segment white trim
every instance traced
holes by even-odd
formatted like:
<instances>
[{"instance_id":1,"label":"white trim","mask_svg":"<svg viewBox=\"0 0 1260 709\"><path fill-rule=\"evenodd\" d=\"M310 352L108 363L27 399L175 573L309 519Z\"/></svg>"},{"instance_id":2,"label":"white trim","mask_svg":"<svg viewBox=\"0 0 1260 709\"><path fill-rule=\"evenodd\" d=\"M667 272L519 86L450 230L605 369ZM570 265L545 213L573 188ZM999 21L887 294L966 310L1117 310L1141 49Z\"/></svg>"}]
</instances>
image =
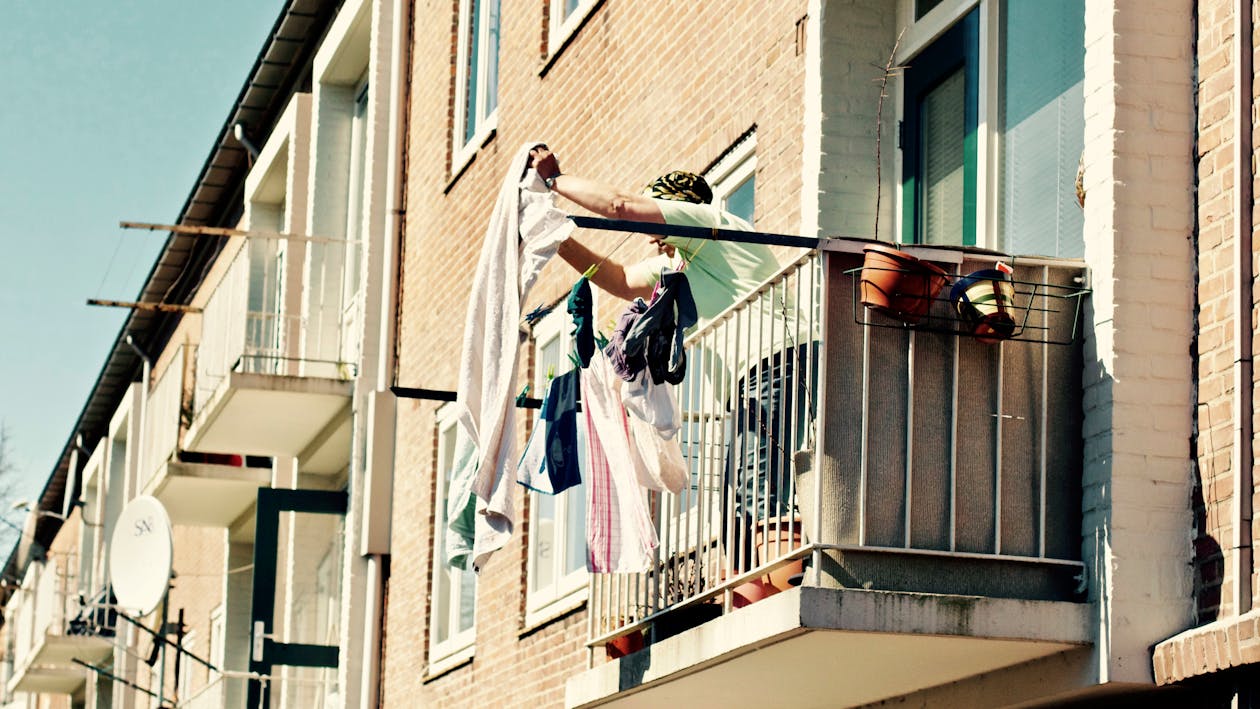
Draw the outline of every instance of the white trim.
<instances>
[{"instance_id":1,"label":"white trim","mask_svg":"<svg viewBox=\"0 0 1260 709\"><path fill-rule=\"evenodd\" d=\"M564 0L550 0L548 40L548 59L557 54L560 49L578 29L593 10L599 4L600 0L579 0L578 5L567 18L562 17Z\"/></svg>"},{"instance_id":2,"label":"white trim","mask_svg":"<svg viewBox=\"0 0 1260 709\"><path fill-rule=\"evenodd\" d=\"M571 560L566 558L564 552L567 548L570 505L581 505L586 496L572 494L584 488L574 488L555 497L555 523L552 528L553 560L553 582L544 588L532 591L536 568L536 545L538 541L537 504L531 504L529 522L531 531L526 553L526 610L524 623L527 628L532 628L581 606L586 601L589 584L589 575L584 564L569 573L562 573ZM542 348L553 342L560 342L560 361L564 362L571 345L567 332L568 316L564 311L558 309L551 312L536 324L533 330L533 344L536 364L533 384L536 396L545 396L546 374L539 357ZM531 499L535 501L545 493L530 491Z\"/></svg>"},{"instance_id":3,"label":"white trim","mask_svg":"<svg viewBox=\"0 0 1260 709\"><path fill-rule=\"evenodd\" d=\"M448 607L443 609L446 614L449 636L438 640L434 635L434 614L436 609L431 602L427 628L428 654L428 665L425 672L431 676L472 658L477 625L476 614L476 592L474 591L474 616L472 626L464 631L458 631L457 593L455 584L449 583L447 591ZM446 404L437 411L438 451L438 469L434 472L437 484L434 506L446 505L446 480L441 468L447 452L444 437L456 431L456 407ZM434 528L432 536L432 561L430 571L430 598L436 597L435 589L443 564L445 531ZM476 583L474 573L468 571L457 571L462 584L465 574ZM445 515L434 513L435 522Z\"/></svg>"},{"instance_id":4,"label":"white trim","mask_svg":"<svg viewBox=\"0 0 1260 709\"><path fill-rule=\"evenodd\" d=\"M467 112L467 85L470 45L472 0L460 0L459 9L455 81L455 117L452 133L453 152L451 174L458 174L468 163L497 127L498 105L496 96L495 109L478 120L478 116L471 117L474 128L471 138L465 141L469 119ZM478 112L484 107L486 98L486 87L484 65L486 54L482 50L478 55L478 82L474 89L476 93ZM479 4L478 29L484 45L489 19L489 1Z\"/></svg>"},{"instance_id":5,"label":"white trim","mask_svg":"<svg viewBox=\"0 0 1260 709\"><path fill-rule=\"evenodd\" d=\"M315 55L312 64L312 72L319 83L331 85L354 85L367 69L370 55L371 8L372 4L366 0L345 0Z\"/></svg>"},{"instance_id":6,"label":"white trim","mask_svg":"<svg viewBox=\"0 0 1260 709\"><path fill-rule=\"evenodd\" d=\"M755 176L757 163L756 156L757 141L755 132L752 132L738 143L724 156L706 172L705 177L712 190L714 204L721 207L723 202L740 186L748 179Z\"/></svg>"},{"instance_id":7,"label":"white trim","mask_svg":"<svg viewBox=\"0 0 1260 709\"><path fill-rule=\"evenodd\" d=\"M308 146L292 145L299 118L310 114L310 94L296 94L289 102L276 124L267 141L261 148L246 178L245 193L245 201L247 210L255 202L274 204L287 200L288 173L292 170L291 162L295 152L309 150ZM281 190L284 195L280 201L261 197L259 193L275 179L282 180ZM286 174L272 174L278 162L285 162Z\"/></svg>"},{"instance_id":8,"label":"white trim","mask_svg":"<svg viewBox=\"0 0 1260 709\"><path fill-rule=\"evenodd\" d=\"M916 22L914 18L914 0L901 0L901 7L899 27L906 28L895 59L897 64L904 64L933 42L955 24L968 12L980 3L988 0L944 0Z\"/></svg>"}]
</instances>

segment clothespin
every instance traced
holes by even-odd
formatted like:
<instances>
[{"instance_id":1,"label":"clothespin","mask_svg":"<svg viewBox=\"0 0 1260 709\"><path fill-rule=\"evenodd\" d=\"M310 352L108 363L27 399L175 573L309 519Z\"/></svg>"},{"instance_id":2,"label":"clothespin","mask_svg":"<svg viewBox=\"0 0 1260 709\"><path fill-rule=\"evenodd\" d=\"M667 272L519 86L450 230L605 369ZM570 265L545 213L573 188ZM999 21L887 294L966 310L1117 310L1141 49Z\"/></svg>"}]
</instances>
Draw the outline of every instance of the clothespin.
<instances>
[{"instance_id":1,"label":"clothespin","mask_svg":"<svg viewBox=\"0 0 1260 709\"><path fill-rule=\"evenodd\" d=\"M995 266L997 270L1008 275L1013 274L1013 268L1009 265L1002 261L998 261Z\"/></svg>"},{"instance_id":2,"label":"clothespin","mask_svg":"<svg viewBox=\"0 0 1260 709\"><path fill-rule=\"evenodd\" d=\"M524 317L525 322L532 326L548 314L555 308L554 304L550 305L543 304L528 313Z\"/></svg>"},{"instance_id":3,"label":"clothespin","mask_svg":"<svg viewBox=\"0 0 1260 709\"><path fill-rule=\"evenodd\" d=\"M546 375L548 382L555 378L555 365L549 365L547 371Z\"/></svg>"},{"instance_id":4,"label":"clothespin","mask_svg":"<svg viewBox=\"0 0 1260 709\"><path fill-rule=\"evenodd\" d=\"M596 332L594 336L595 342L599 349L604 349L608 344L609 340L607 336L601 331Z\"/></svg>"},{"instance_id":5,"label":"clothespin","mask_svg":"<svg viewBox=\"0 0 1260 709\"><path fill-rule=\"evenodd\" d=\"M531 384L526 383L524 387L517 397L516 396L515 404L517 408L523 408L531 388Z\"/></svg>"},{"instance_id":6,"label":"clothespin","mask_svg":"<svg viewBox=\"0 0 1260 709\"><path fill-rule=\"evenodd\" d=\"M583 278L589 279L593 277L597 272L599 268L599 264L597 263L591 265L582 275Z\"/></svg>"},{"instance_id":7,"label":"clothespin","mask_svg":"<svg viewBox=\"0 0 1260 709\"><path fill-rule=\"evenodd\" d=\"M581 361L579 357L575 351L568 352L568 359L572 364L575 369L581 368Z\"/></svg>"}]
</instances>

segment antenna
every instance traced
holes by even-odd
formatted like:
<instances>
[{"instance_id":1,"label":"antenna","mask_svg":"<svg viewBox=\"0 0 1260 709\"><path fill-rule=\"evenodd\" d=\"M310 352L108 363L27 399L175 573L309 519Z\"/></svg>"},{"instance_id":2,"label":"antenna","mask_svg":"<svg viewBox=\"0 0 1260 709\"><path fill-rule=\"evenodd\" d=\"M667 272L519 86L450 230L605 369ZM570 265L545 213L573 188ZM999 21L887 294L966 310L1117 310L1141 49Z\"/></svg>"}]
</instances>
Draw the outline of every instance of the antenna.
<instances>
[{"instance_id":1,"label":"antenna","mask_svg":"<svg viewBox=\"0 0 1260 709\"><path fill-rule=\"evenodd\" d=\"M173 560L172 532L168 514L160 501L150 496L139 496L128 503L117 520L111 541L110 566L110 579L119 606L137 616L147 615L157 608L168 590Z\"/></svg>"}]
</instances>

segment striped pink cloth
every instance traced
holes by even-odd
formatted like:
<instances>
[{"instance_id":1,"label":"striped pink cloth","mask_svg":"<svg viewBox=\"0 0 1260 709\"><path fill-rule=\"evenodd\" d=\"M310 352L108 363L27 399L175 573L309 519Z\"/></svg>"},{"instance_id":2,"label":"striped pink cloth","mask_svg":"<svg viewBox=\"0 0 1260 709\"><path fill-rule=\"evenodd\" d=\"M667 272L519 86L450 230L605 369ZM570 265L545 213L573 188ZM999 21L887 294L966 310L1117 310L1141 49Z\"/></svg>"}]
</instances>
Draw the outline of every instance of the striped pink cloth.
<instances>
[{"instance_id":1,"label":"striped pink cloth","mask_svg":"<svg viewBox=\"0 0 1260 709\"><path fill-rule=\"evenodd\" d=\"M588 368L581 370L581 392L587 443L588 465L586 470L587 512L588 571L595 573L638 573L648 570L659 542L654 524L646 506L644 489L638 483L633 469L626 416L614 384L617 380L606 357L597 351Z\"/></svg>"}]
</instances>

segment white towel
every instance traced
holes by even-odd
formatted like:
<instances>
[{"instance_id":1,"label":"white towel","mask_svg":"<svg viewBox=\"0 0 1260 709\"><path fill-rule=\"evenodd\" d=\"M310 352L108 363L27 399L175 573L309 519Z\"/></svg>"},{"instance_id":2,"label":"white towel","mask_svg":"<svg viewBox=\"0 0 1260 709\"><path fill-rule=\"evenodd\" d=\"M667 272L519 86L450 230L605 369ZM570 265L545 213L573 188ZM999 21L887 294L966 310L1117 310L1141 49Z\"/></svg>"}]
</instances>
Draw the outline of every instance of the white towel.
<instances>
[{"instance_id":1,"label":"white towel","mask_svg":"<svg viewBox=\"0 0 1260 709\"><path fill-rule=\"evenodd\" d=\"M521 337L519 326L522 306L543 265L575 228L567 216L554 207L553 198L533 170L526 170L530 150L537 142L524 143L510 164L488 224L472 286L463 339L456 405L459 424L476 446L479 454L453 474L451 491L471 490L477 499L476 533L473 542L473 568L480 570L493 552L503 547L512 534L515 517L515 484L509 470L516 461L514 432L515 412L513 396Z\"/></svg>"}]
</instances>

